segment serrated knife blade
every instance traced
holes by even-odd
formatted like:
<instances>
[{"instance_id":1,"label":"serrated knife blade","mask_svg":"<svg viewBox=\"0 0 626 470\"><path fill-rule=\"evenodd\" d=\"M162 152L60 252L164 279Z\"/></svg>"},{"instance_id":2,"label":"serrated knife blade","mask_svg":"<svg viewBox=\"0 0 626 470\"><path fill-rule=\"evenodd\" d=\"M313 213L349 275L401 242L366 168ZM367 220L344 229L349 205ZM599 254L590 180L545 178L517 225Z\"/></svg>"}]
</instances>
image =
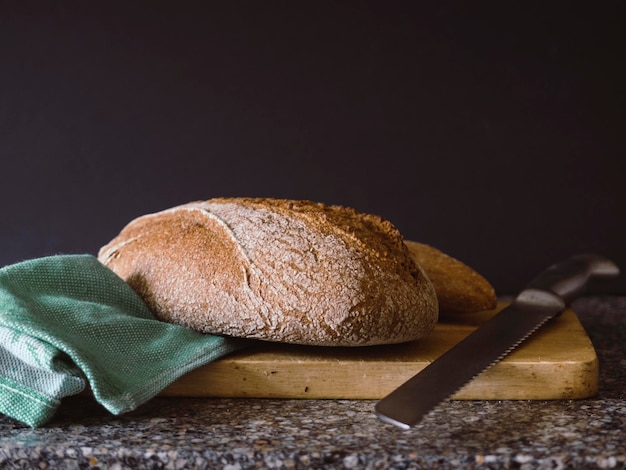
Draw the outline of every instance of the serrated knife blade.
<instances>
[{"instance_id":1,"label":"serrated knife blade","mask_svg":"<svg viewBox=\"0 0 626 470\"><path fill-rule=\"evenodd\" d=\"M619 268L611 261L596 254L585 254L572 257L550 267L537 277L517 296L513 302L406 382L379 401L375 407L376 414L382 420L405 429L412 427L441 402L451 397L466 384L506 356L548 321L561 313L571 301L584 293L591 279L613 278L619 274Z\"/></svg>"}]
</instances>

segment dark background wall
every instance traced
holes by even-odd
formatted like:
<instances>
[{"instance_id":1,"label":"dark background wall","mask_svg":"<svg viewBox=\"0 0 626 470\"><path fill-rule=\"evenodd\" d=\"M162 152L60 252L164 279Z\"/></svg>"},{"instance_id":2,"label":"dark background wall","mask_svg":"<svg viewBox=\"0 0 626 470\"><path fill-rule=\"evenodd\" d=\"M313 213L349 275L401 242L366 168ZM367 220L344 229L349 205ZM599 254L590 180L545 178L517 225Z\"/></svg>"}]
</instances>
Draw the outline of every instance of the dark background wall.
<instances>
[{"instance_id":1,"label":"dark background wall","mask_svg":"<svg viewBox=\"0 0 626 470\"><path fill-rule=\"evenodd\" d=\"M0 265L47 254L84 252L95 253L133 217L193 200L222 196L260 196L307 199L345 205L387 217L410 239L429 243L469 264L489 278L500 294L516 291L539 270L560 259L579 252L595 251L609 256L626 268L624 169L625 131L624 14L620 2L358 2L229 2L0 2ZM626 293L624 282L613 283L610 291Z\"/></svg>"}]
</instances>

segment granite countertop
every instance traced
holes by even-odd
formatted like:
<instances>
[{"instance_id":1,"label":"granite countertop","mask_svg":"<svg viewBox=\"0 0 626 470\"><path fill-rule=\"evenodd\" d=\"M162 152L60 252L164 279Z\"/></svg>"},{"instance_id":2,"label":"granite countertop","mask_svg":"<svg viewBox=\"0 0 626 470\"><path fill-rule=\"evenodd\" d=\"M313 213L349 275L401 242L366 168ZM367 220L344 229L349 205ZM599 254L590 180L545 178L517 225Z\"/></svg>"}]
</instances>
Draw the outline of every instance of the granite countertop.
<instances>
[{"instance_id":1,"label":"granite countertop","mask_svg":"<svg viewBox=\"0 0 626 470\"><path fill-rule=\"evenodd\" d=\"M156 398L133 412L120 416L112 416L91 398L83 396L66 399L54 420L43 428L33 429L0 415L0 468L7 468L297 468L472 468L626 468L626 297L597 296L580 299L573 305L596 348L601 365L599 394L592 399L559 401L451 401L431 413L422 423L407 431L381 422L373 413L374 401L341 400L199 399Z\"/></svg>"}]
</instances>

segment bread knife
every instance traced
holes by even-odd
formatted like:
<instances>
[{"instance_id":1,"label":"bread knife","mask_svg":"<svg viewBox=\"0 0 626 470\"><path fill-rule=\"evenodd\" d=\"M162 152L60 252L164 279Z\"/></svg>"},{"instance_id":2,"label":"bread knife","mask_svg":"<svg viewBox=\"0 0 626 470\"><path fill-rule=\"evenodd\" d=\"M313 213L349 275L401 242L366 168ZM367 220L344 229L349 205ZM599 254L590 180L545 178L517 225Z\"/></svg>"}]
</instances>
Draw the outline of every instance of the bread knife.
<instances>
[{"instance_id":1,"label":"bread knife","mask_svg":"<svg viewBox=\"0 0 626 470\"><path fill-rule=\"evenodd\" d=\"M408 429L418 423L425 415L439 404L453 395L474 378L507 355L548 321L562 313L567 305L586 291L589 281L593 279L607 279L619 275L619 269L612 261L594 254L582 254L570 258L552 266L538 276L516 297L512 303L482 325L460 342L431 363L420 372L379 401L375 407L376 415L384 421Z\"/></svg>"}]
</instances>

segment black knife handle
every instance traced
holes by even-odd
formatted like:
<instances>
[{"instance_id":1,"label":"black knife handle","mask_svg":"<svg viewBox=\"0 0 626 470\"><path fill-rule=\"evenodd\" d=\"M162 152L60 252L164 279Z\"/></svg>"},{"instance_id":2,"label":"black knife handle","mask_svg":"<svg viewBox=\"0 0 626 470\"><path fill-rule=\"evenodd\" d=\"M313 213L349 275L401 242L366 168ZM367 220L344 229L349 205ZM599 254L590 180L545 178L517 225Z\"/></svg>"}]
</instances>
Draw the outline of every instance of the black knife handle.
<instances>
[{"instance_id":1,"label":"black knife handle","mask_svg":"<svg viewBox=\"0 0 626 470\"><path fill-rule=\"evenodd\" d=\"M527 289L534 289L551 292L563 299L567 305L585 292L589 281L593 278L602 279L607 279L615 277L619 275L619 269L613 262L606 258L595 254L581 254L570 258L554 265L550 267L532 281L527 287Z\"/></svg>"}]
</instances>

